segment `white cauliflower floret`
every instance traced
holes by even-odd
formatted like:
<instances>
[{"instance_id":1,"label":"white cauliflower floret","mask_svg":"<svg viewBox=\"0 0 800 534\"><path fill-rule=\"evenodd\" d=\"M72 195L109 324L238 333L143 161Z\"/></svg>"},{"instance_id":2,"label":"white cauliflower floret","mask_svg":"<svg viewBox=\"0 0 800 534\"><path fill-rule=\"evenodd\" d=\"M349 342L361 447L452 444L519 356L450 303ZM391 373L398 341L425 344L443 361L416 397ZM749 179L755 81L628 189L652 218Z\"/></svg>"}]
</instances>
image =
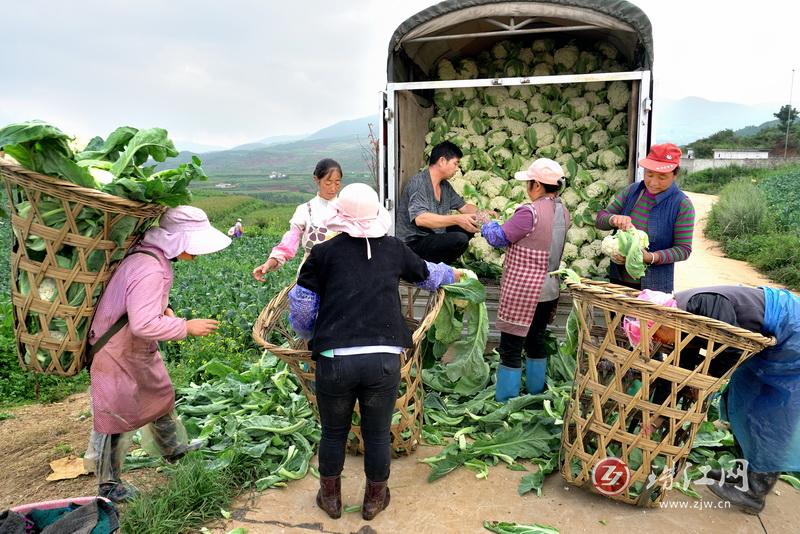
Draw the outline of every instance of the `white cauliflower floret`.
<instances>
[{"instance_id":1,"label":"white cauliflower floret","mask_svg":"<svg viewBox=\"0 0 800 534\"><path fill-rule=\"evenodd\" d=\"M508 134L502 130L494 130L489 132L486 137L487 143L491 147L501 146L505 143L508 138Z\"/></svg>"},{"instance_id":2,"label":"white cauliflower floret","mask_svg":"<svg viewBox=\"0 0 800 534\"><path fill-rule=\"evenodd\" d=\"M547 63L537 63L534 68L533 73L534 76L549 76L554 74L553 68L551 64Z\"/></svg>"},{"instance_id":3,"label":"white cauliflower floret","mask_svg":"<svg viewBox=\"0 0 800 534\"><path fill-rule=\"evenodd\" d=\"M530 126L526 132L526 135L531 147L543 147L554 143L557 132L555 127L549 123L535 123L530 125Z\"/></svg>"},{"instance_id":4,"label":"white cauliflower floret","mask_svg":"<svg viewBox=\"0 0 800 534\"><path fill-rule=\"evenodd\" d=\"M570 116L575 119L588 116L591 110L591 106L587 100L581 97L571 97L562 109L563 111L565 107Z\"/></svg>"},{"instance_id":5,"label":"white cauliflower floret","mask_svg":"<svg viewBox=\"0 0 800 534\"><path fill-rule=\"evenodd\" d=\"M553 143L544 146L536 150L536 156L552 159L557 159L562 153L560 145L557 143Z\"/></svg>"},{"instance_id":6,"label":"white cauliflower floret","mask_svg":"<svg viewBox=\"0 0 800 534\"><path fill-rule=\"evenodd\" d=\"M569 242L565 242L563 251L562 256L562 260L566 262L574 260L578 258L579 252L578 247L574 244Z\"/></svg>"},{"instance_id":7,"label":"white cauliflower floret","mask_svg":"<svg viewBox=\"0 0 800 534\"><path fill-rule=\"evenodd\" d=\"M579 148L582 144L582 139L580 135L571 130L567 129L562 131L559 135L559 144L562 149L566 151L570 151Z\"/></svg>"},{"instance_id":8,"label":"white cauliflower floret","mask_svg":"<svg viewBox=\"0 0 800 534\"><path fill-rule=\"evenodd\" d=\"M475 258L480 259L488 258L493 253L493 248L481 235L477 235L470 239L468 246Z\"/></svg>"},{"instance_id":9,"label":"white cauliflower floret","mask_svg":"<svg viewBox=\"0 0 800 534\"><path fill-rule=\"evenodd\" d=\"M601 61L599 57L595 54L591 52L585 51L581 51L580 55L578 60L579 72L586 73L596 72L600 65Z\"/></svg>"},{"instance_id":10,"label":"white cauliflower floret","mask_svg":"<svg viewBox=\"0 0 800 534\"><path fill-rule=\"evenodd\" d=\"M604 172L602 177L612 191L617 191L628 185L629 182L628 169L613 169Z\"/></svg>"},{"instance_id":11,"label":"white cauliflower floret","mask_svg":"<svg viewBox=\"0 0 800 534\"><path fill-rule=\"evenodd\" d=\"M502 102L501 106L506 117L513 119L524 119L528 112L528 107L526 103L520 100L509 98Z\"/></svg>"},{"instance_id":12,"label":"white cauliflower floret","mask_svg":"<svg viewBox=\"0 0 800 534\"><path fill-rule=\"evenodd\" d=\"M492 176L488 171L475 169L477 170L471 170L464 174L464 179L472 185L476 187L485 181L489 180Z\"/></svg>"},{"instance_id":13,"label":"white cauliflower floret","mask_svg":"<svg viewBox=\"0 0 800 534\"><path fill-rule=\"evenodd\" d=\"M437 73L440 80L452 80L457 78L456 72L454 67L451 61L447 59L442 59L437 66Z\"/></svg>"},{"instance_id":14,"label":"white cauliflower floret","mask_svg":"<svg viewBox=\"0 0 800 534\"><path fill-rule=\"evenodd\" d=\"M453 188L459 195L463 197L464 193L464 188L468 183L466 179L465 179L463 175L458 175L451 177L448 181Z\"/></svg>"},{"instance_id":15,"label":"white cauliflower floret","mask_svg":"<svg viewBox=\"0 0 800 534\"><path fill-rule=\"evenodd\" d=\"M601 251L603 255L610 256L619 255L619 244L615 235L609 235L604 237L601 243Z\"/></svg>"},{"instance_id":16,"label":"white cauliflower floret","mask_svg":"<svg viewBox=\"0 0 800 534\"><path fill-rule=\"evenodd\" d=\"M483 96L484 101L487 105L494 106L500 106L503 102L509 98L508 89L501 86L494 86L484 89Z\"/></svg>"},{"instance_id":17,"label":"white cauliflower floret","mask_svg":"<svg viewBox=\"0 0 800 534\"><path fill-rule=\"evenodd\" d=\"M535 58L533 51L529 48L523 48L520 52L518 58L526 65L530 65L534 62Z\"/></svg>"},{"instance_id":18,"label":"white cauliflower floret","mask_svg":"<svg viewBox=\"0 0 800 534\"><path fill-rule=\"evenodd\" d=\"M581 246L580 251L580 255L581 257L594 259L601 256L601 240L595 240Z\"/></svg>"},{"instance_id":19,"label":"white cauliflower floret","mask_svg":"<svg viewBox=\"0 0 800 534\"><path fill-rule=\"evenodd\" d=\"M595 82L590 82L586 83L584 87L586 92L595 92L600 91L604 89L606 84L604 81L599 81Z\"/></svg>"},{"instance_id":20,"label":"white cauliflower floret","mask_svg":"<svg viewBox=\"0 0 800 534\"><path fill-rule=\"evenodd\" d=\"M567 71L572 70L576 64L580 54L580 50L575 45L567 45L555 51L554 56L554 63L559 66L562 70Z\"/></svg>"},{"instance_id":21,"label":"white cauliflower floret","mask_svg":"<svg viewBox=\"0 0 800 534\"><path fill-rule=\"evenodd\" d=\"M609 59L614 60L618 59L619 51L615 46L610 43L606 41L601 41L596 44L595 48L604 56Z\"/></svg>"},{"instance_id":22,"label":"white cauliflower floret","mask_svg":"<svg viewBox=\"0 0 800 534\"><path fill-rule=\"evenodd\" d=\"M497 59L504 59L508 57L508 50L510 42L504 41L495 44L491 50L492 56Z\"/></svg>"},{"instance_id":23,"label":"white cauliflower floret","mask_svg":"<svg viewBox=\"0 0 800 534\"><path fill-rule=\"evenodd\" d=\"M527 85L517 85L509 88L509 96L514 99L521 100L526 102L536 94L536 90L533 86Z\"/></svg>"},{"instance_id":24,"label":"white cauliflower floret","mask_svg":"<svg viewBox=\"0 0 800 534\"><path fill-rule=\"evenodd\" d=\"M457 101L452 90L448 88L442 88L440 89L435 89L434 94L434 102L437 108L437 112L440 114L445 114L447 110L455 105Z\"/></svg>"},{"instance_id":25,"label":"white cauliflower floret","mask_svg":"<svg viewBox=\"0 0 800 534\"><path fill-rule=\"evenodd\" d=\"M623 132L627 130L627 113L621 112L615 115L608 123L607 128L609 131L616 132Z\"/></svg>"},{"instance_id":26,"label":"white cauliflower floret","mask_svg":"<svg viewBox=\"0 0 800 534\"><path fill-rule=\"evenodd\" d=\"M560 195L562 201L567 208L571 210L578 206L582 200L579 194L575 190L568 186Z\"/></svg>"},{"instance_id":27,"label":"white cauliflower floret","mask_svg":"<svg viewBox=\"0 0 800 534\"><path fill-rule=\"evenodd\" d=\"M578 247L587 242L594 240L594 235L592 227L584 227L572 226L567 231L566 236L566 240Z\"/></svg>"},{"instance_id":28,"label":"white cauliflower floret","mask_svg":"<svg viewBox=\"0 0 800 534\"><path fill-rule=\"evenodd\" d=\"M497 163L504 166L512 159L514 155L508 148L501 146L497 146L489 149L489 154L495 161Z\"/></svg>"},{"instance_id":29,"label":"white cauliflower floret","mask_svg":"<svg viewBox=\"0 0 800 534\"><path fill-rule=\"evenodd\" d=\"M549 106L549 102L546 96L539 94L533 96L528 100L527 104L530 111L535 112L546 112Z\"/></svg>"},{"instance_id":30,"label":"white cauliflower floret","mask_svg":"<svg viewBox=\"0 0 800 534\"><path fill-rule=\"evenodd\" d=\"M602 149L607 147L610 141L610 137L607 131L603 130L599 130L594 132L590 135L588 140L588 144L595 149Z\"/></svg>"},{"instance_id":31,"label":"white cauliflower floret","mask_svg":"<svg viewBox=\"0 0 800 534\"><path fill-rule=\"evenodd\" d=\"M532 42L531 46L531 50L536 53L547 53L551 52L554 48L554 39L537 39Z\"/></svg>"},{"instance_id":32,"label":"white cauliflower floret","mask_svg":"<svg viewBox=\"0 0 800 534\"><path fill-rule=\"evenodd\" d=\"M540 111L532 111L527 114L526 120L529 124L532 123L540 123L549 122L551 119L551 114Z\"/></svg>"},{"instance_id":33,"label":"white cauliflower floret","mask_svg":"<svg viewBox=\"0 0 800 534\"><path fill-rule=\"evenodd\" d=\"M589 258L580 257L571 263L570 268L572 269L580 276L585 278L590 277L594 274L596 268L593 260Z\"/></svg>"},{"instance_id":34,"label":"white cauliflower floret","mask_svg":"<svg viewBox=\"0 0 800 534\"><path fill-rule=\"evenodd\" d=\"M497 195L489 201L489 208L498 212L504 211L506 207L509 202L509 199L501 195Z\"/></svg>"},{"instance_id":35,"label":"white cauliflower floret","mask_svg":"<svg viewBox=\"0 0 800 534\"><path fill-rule=\"evenodd\" d=\"M573 84L563 89L562 94L562 98L568 99L581 96L583 90L580 84Z\"/></svg>"},{"instance_id":36,"label":"white cauliflower floret","mask_svg":"<svg viewBox=\"0 0 800 534\"><path fill-rule=\"evenodd\" d=\"M503 120L503 124L505 129L509 131L511 135L524 135L525 132L528 126L527 124L521 121L509 118Z\"/></svg>"},{"instance_id":37,"label":"white cauliflower floret","mask_svg":"<svg viewBox=\"0 0 800 534\"><path fill-rule=\"evenodd\" d=\"M57 287L55 279L47 277L40 282L38 286L39 297L44 300L52 302L54 301L57 295Z\"/></svg>"},{"instance_id":38,"label":"white cauliflower floret","mask_svg":"<svg viewBox=\"0 0 800 534\"><path fill-rule=\"evenodd\" d=\"M603 181L597 181L590 184L585 188L584 192L588 198L596 198L604 196L608 192L609 188L607 183Z\"/></svg>"},{"instance_id":39,"label":"white cauliflower floret","mask_svg":"<svg viewBox=\"0 0 800 534\"><path fill-rule=\"evenodd\" d=\"M470 59L462 59L459 64L458 75L459 79L473 79L478 78L479 70L477 64L474 60Z\"/></svg>"},{"instance_id":40,"label":"white cauliflower floret","mask_svg":"<svg viewBox=\"0 0 800 534\"><path fill-rule=\"evenodd\" d=\"M469 87L465 87L461 88L454 88L453 91L456 97L461 101L470 101L475 99L477 93L475 88Z\"/></svg>"},{"instance_id":41,"label":"white cauliflower floret","mask_svg":"<svg viewBox=\"0 0 800 534\"><path fill-rule=\"evenodd\" d=\"M515 185L512 189L510 193L510 198L517 202L524 202L527 198L527 188L523 185Z\"/></svg>"},{"instance_id":42,"label":"white cauliflower floret","mask_svg":"<svg viewBox=\"0 0 800 534\"><path fill-rule=\"evenodd\" d=\"M622 149L618 147L616 147L609 149L604 149L594 153L597 154L596 161L596 165L601 168L606 170L611 169L623 163L625 159L625 155Z\"/></svg>"},{"instance_id":43,"label":"white cauliflower floret","mask_svg":"<svg viewBox=\"0 0 800 534\"><path fill-rule=\"evenodd\" d=\"M592 107L602 102L602 100L599 95L595 92L585 92L583 97Z\"/></svg>"},{"instance_id":44,"label":"white cauliflower floret","mask_svg":"<svg viewBox=\"0 0 800 534\"><path fill-rule=\"evenodd\" d=\"M484 106L481 111L483 116L489 118L498 118L500 115L500 109L495 106Z\"/></svg>"},{"instance_id":45,"label":"white cauliflower floret","mask_svg":"<svg viewBox=\"0 0 800 534\"><path fill-rule=\"evenodd\" d=\"M491 199L499 195L506 185L506 181L499 177L490 175L490 177L477 184L478 189Z\"/></svg>"},{"instance_id":46,"label":"white cauliflower floret","mask_svg":"<svg viewBox=\"0 0 800 534\"><path fill-rule=\"evenodd\" d=\"M631 96L629 87L626 82L618 81L614 81L609 85L607 96L609 105L616 110L622 110L627 108Z\"/></svg>"},{"instance_id":47,"label":"white cauliflower floret","mask_svg":"<svg viewBox=\"0 0 800 534\"><path fill-rule=\"evenodd\" d=\"M564 129L574 129L574 121L568 116L564 114L558 114L552 116L552 122L556 124L559 128Z\"/></svg>"},{"instance_id":48,"label":"white cauliflower floret","mask_svg":"<svg viewBox=\"0 0 800 534\"><path fill-rule=\"evenodd\" d=\"M613 115L613 111L609 105L605 103L597 104L591 111L591 116L595 118L601 122L606 122L610 120Z\"/></svg>"},{"instance_id":49,"label":"white cauliflower floret","mask_svg":"<svg viewBox=\"0 0 800 534\"><path fill-rule=\"evenodd\" d=\"M592 132L597 130L601 128L600 124L597 120L590 116L586 116L574 121L573 125L576 130L583 132Z\"/></svg>"},{"instance_id":50,"label":"white cauliflower floret","mask_svg":"<svg viewBox=\"0 0 800 534\"><path fill-rule=\"evenodd\" d=\"M480 135L470 135L466 140L475 148L481 149L485 149L487 145L485 136Z\"/></svg>"}]
</instances>

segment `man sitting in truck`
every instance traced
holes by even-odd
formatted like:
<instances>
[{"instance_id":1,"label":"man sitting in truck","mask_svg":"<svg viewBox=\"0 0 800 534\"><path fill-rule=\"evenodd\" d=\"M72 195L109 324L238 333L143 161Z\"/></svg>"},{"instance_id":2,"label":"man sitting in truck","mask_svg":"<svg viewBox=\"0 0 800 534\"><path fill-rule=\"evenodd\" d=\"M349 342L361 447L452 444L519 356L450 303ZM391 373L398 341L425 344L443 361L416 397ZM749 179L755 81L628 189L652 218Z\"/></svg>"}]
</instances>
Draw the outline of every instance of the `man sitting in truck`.
<instances>
[{"instance_id":1,"label":"man sitting in truck","mask_svg":"<svg viewBox=\"0 0 800 534\"><path fill-rule=\"evenodd\" d=\"M466 251L469 240L480 229L477 225L477 206L466 203L447 181L458 171L461 158L463 154L459 147L447 140L433 147L430 157L428 168L413 176L405 186L401 194L396 223L396 235L421 257L430 262L451 264ZM456 209L459 214L449 214Z\"/></svg>"}]
</instances>

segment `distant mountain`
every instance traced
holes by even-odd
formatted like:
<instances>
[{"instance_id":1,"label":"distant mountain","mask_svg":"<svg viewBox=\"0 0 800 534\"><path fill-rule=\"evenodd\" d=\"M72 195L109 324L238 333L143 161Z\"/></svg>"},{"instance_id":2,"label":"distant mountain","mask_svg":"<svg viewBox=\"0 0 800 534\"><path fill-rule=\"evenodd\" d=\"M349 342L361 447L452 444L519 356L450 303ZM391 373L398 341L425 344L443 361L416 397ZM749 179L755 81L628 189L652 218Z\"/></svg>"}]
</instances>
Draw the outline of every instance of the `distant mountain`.
<instances>
[{"instance_id":1,"label":"distant mountain","mask_svg":"<svg viewBox=\"0 0 800 534\"><path fill-rule=\"evenodd\" d=\"M654 142L671 142L683 145L725 129L738 129L770 120L779 107L773 104L748 105L726 102L717 102L698 97L689 97L678 100L661 99L654 102L653 114Z\"/></svg>"},{"instance_id":2,"label":"distant mountain","mask_svg":"<svg viewBox=\"0 0 800 534\"><path fill-rule=\"evenodd\" d=\"M203 169L209 177L235 181L237 176L267 176L273 171L289 174L311 174L317 162L324 158L333 158L341 164L345 174L367 172L366 164L363 159L361 146L356 138L352 135L335 138L319 139L309 139L267 146L244 149L234 149L202 154ZM179 156L168 161L168 164L159 165L159 169L172 168L191 159L192 152L182 152Z\"/></svg>"},{"instance_id":3,"label":"distant mountain","mask_svg":"<svg viewBox=\"0 0 800 534\"><path fill-rule=\"evenodd\" d=\"M320 130L308 136L307 140L348 137L366 139L369 133L369 124L372 124L375 129L377 126L378 118L377 114L369 116L351 120L342 121Z\"/></svg>"},{"instance_id":4,"label":"distant mountain","mask_svg":"<svg viewBox=\"0 0 800 534\"><path fill-rule=\"evenodd\" d=\"M281 135L268 137L258 141L236 146L231 150L249 150L261 148L268 146L296 141L306 138L308 134L303 134L299 135Z\"/></svg>"},{"instance_id":5,"label":"distant mountain","mask_svg":"<svg viewBox=\"0 0 800 534\"><path fill-rule=\"evenodd\" d=\"M765 122L757 126L753 125L745 127L735 131L735 135L742 137L752 136L764 129L771 128L779 125L780 121L776 119L771 121Z\"/></svg>"},{"instance_id":6,"label":"distant mountain","mask_svg":"<svg viewBox=\"0 0 800 534\"><path fill-rule=\"evenodd\" d=\"M189 141L176 140L174 141L176 148L180 151L190 151L196 153L201 153L225 150L227 149L225 147L196 143Z\"/></svg>"}]
</instances>

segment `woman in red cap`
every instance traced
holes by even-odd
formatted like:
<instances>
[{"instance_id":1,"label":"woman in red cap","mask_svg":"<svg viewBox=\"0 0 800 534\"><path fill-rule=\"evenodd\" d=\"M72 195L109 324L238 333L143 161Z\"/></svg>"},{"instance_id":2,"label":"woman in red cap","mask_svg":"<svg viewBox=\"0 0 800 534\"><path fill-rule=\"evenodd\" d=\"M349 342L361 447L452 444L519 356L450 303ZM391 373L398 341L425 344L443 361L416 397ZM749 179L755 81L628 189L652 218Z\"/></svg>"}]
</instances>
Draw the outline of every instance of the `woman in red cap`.
<instances>
[{"instance_id":1,"label":"woman in red cap","mask_svg":"<svg viewBox=\"0 0 800 534\"><path fill-rule=\"evenodd\" d=\"M612 282L638 289L649 289L672 293L674 285L674 262L687 260L691 252L695 213L691 201L679 188L675 180L680 168L681 151L676 145L668 143L652 146L646 158L640 159L638 163L644 170L644 180L632 184L616 194L607 208L599 212L596 219L596 227L601 230L637 228L648 233L650 246L643 254L644 263L649 267L641 279L633 279L625 269L615 263L610 266L610 278Z\"/></svg>"}]
</instances>

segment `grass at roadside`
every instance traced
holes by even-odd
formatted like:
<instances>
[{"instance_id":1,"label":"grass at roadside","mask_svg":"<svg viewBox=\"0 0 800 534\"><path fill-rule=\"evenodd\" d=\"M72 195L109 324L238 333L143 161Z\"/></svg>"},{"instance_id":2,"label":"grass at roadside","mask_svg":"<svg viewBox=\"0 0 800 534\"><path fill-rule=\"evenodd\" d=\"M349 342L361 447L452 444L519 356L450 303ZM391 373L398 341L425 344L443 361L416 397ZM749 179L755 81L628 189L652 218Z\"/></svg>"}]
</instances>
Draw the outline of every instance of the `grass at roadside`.
<instances>
[{"instance_id":1,"label":"grass at roadside","mask_svg":"<svg viewBox=\"0 0 800 534\"><path fill-rule=\"evenodd\" d=\"M678 183L683 190L699 193L717 195L727 184L740 179L754 180L758 182L772 175L776 172L788 172L799 167L791 165L774 169L745 167L737 165L723 167L711 168L689 174L682 174L678 179Z\"/></svg>"},{"instance_id":2,"label":"grass at roadside","mask_svg":"<svg viewBox=\"0 0 800 534\"><path fill-rule=\"evenodd\" d=\"M766 172L757 179L742 179L729 183L721 189L719 201L712 207L705 233L713 239L720 241L725 252L730 257L748 262L774 281L796 291L800 289L800 186L800 165Z\"/></svg>"}]
</instances>

